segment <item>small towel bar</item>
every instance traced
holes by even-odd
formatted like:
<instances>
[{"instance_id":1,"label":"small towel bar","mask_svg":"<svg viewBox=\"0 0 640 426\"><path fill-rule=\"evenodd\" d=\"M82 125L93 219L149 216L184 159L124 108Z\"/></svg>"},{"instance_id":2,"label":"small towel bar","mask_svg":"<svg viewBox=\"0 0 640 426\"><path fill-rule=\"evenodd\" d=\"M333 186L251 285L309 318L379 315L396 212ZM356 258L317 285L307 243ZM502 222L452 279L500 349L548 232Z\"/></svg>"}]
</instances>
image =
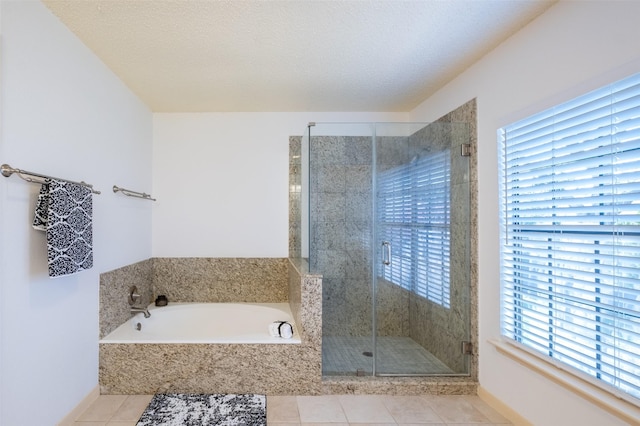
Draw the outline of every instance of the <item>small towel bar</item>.
<instances>
[{"instance_id":1,"label":"small towel bar","mask_svg":"<svg viewBox=\"0 0 640 426\"><path fill-rule=\"evenodd\" d=\"M149 200L154 201L156 201L156 199L151 197L151 195L146 193L134 191L119 187L115 185L113 187L113 191L114 193L121 192L125 195L128 196L140 198Z\"/></svg>"}]
</instances>

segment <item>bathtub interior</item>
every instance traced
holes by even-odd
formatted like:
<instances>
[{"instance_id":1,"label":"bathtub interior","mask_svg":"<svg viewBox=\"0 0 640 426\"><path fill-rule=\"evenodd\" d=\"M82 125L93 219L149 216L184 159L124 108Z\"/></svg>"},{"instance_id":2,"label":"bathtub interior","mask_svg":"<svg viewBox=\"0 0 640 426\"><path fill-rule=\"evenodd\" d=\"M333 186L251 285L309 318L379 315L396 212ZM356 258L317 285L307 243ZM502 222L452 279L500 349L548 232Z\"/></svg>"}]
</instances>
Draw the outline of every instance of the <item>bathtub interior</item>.
<instances>
[{"instance_id":1,"label":"bathtub interior","mask_svg":"<svg viewBox=\"0 0 640 426\"><path fill-rule=\"evenodd\" d=\"M294 320L289 303L172 303L166 306L156 306L152 303L147 307L151 315L146 319L143 313L138 313L100 340L101 343L184 343L205 344L209 343L222 344L300 344L301 340L298 327ZM294 332L291 338L272 336L269 332L269 325L279 321L285 321L291 324Z\"/></svg>"}]
</instances>

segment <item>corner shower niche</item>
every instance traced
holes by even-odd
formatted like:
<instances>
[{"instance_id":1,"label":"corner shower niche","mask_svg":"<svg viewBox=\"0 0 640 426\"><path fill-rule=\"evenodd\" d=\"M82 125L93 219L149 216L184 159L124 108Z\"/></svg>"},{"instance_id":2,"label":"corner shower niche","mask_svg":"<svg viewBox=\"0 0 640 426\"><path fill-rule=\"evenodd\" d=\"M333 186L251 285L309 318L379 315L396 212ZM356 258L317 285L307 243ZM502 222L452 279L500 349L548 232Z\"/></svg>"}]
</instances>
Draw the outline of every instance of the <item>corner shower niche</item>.
<instances>
[{"instance_id":1,"label":"corner shower niche","mask_svg":"<svg viewBox=\"0 0 640 426\"><path fill-rule=\"evenodd\" d=\"M298 144L292 143L291 167L292 233L290 248L292 256L307 259L310 272L323 276L322 370L324 376L473 376L471 349L476 339L472 318L471 263L471 222L470 169L471 133L469 124L447 120L429 123L311 123Z\"/></svg>"}]
</instances>

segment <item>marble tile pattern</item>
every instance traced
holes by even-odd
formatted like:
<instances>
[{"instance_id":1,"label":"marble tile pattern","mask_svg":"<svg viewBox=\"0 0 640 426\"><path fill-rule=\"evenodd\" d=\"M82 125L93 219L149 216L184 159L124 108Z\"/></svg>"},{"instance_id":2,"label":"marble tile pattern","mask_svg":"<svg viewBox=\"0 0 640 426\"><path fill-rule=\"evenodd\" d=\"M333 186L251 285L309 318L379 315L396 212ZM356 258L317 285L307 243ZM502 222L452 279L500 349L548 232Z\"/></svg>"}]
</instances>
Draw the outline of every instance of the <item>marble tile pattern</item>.
<instances>
[{"instance_id":1,"label":"marble tile pattern","mask_svg":"<svg viewBox=\"0 0 640 426\"><path fill-rule=\"evenodd\" d=\"M289 303L295 323L299 325L298 329L301 335L302 342L315 348L321 348L322 340L322 277L318 275L309 274L306 260L294 259L290 259L289 266Z\"/></svg>"},{"instance_id":2,"label":"marble tile pattern","mask_svg":"<svg viewBox=\"0 0 640 426\"><path fill-rule=\"evenodd\" d=\"M397 285L391 283L379 277L377 284L376 305L376 316L378 327L378 336L409 336L411 327L408 307L410 299L413 293Z\"/></svg>"},{"instance_id":3,"label":"marble tile pattern","mask_svg":"<svg viewBox=\"0 0 640 426\"><path fill-rule=\"evenodd\" d=\"M477 353L469 357L461 354L460 341L470 340L477 349L477 161L476 100L473 99L408 137L376 137L377 169L381 171L410 161L414 156L445 149L451 149L451 200L453 207L451 211L451 309L445 309L392 285L380 284L378 298L378 333L385 335L409 335L440 358L446 360L454 371L463 373L468 372L473 380L477 380ZM370 193L371 137L315 136L311 142L310 204L314 213L310 227L310 240L312 256L309 260L311 269L323 272L323 311L324 331L325 335L368 335L371 331L371 307L370 232L369 199L366 194ZM463 157L459 154L462 143L471 144L472 157ZM296 154L298 138L290 140L290 157Z\"/></svg>"},{"instance_id":4,"label":"marble tile pattern","mask_svg":"<svg viewBox=\"0 0 640 426\"><path fill-rule=\"evenodd\" d=\"M319 394L321 387L321 356L319 347L302 344L99 344L99 381L101 394L153 394L159 392L205 393L257 393L277 395L288 394Z\"/></svg>"},{"instance_id":5,"label":"marble tile pattern","mask_svg":"<svg viewBox=\"0 0 640 426\"><path fill-rule=\"evenodd\" d=\"M272 303L288 301L288 259L282 258L153 258L153 283L155 295L163 294L168 297L169 302L203 302L207 303L228 302L255 302Z\"/></svg>"},{"instance_id":6,"label":"marble tile pattern","mask_svg":"<svg viewBox=\"0 0 640 426\"><path fill-rule=\"evenodd\" d=\"M289 258L301 258L301 193L302 175L301 152L302 136L290 136L289 141Z\"/></svg>"},{"instance_id":7,"label":"marble tile pattern","mask_svg":"<svg viewBox=\"0 0 640 426\"><path fill-rule=\"evenodd\" d=\"M349 394L362 395L477 395L478 383L466 377L456 377L452 376L444 377L359 377L348 376L340 377L326 377L322 382L322 395L328 395L332 394L341 395Z\"/></svg>"},{"instance_id":8,"label":"marble tile pattern","mask_svg":"<svg viewBox=\"0 0 640 426\"><path fill-rule=\"evenodd\" d=\"M369 225L371 219L365 208L371 201L366 195L367 167L371 160L367 147L369 138L354 138L349 142L343 137L327 137L327 148L315 154L322 169L310 183L316 191L311 200L324 217L315 226L328 228L343 227L333 237L311 236L311 243L318 245L318 262L332 265L331 270L322 277L308 273L318 266L282 259L208 259L194 258L172 259L151 259L101 275L100 320L101 337L129 318L128 304L122 307L118 301L132 283L136 283L146 303L158 294L166 294L170 301L199 301L214 302L237 301L276 302L289 300L304 341L299 345L178 345L100 344L100 384L102 393L129 394L152 393L159 391L192 392L257 392L273 394L363 393L410 394L474 394L477 390L477 352L471 358L471 377L357 378L321 380L321 354L322 326L327 332L347 324L353 334L370 333L371 324L366 322L371 301L366 295L371 275ZM464 193L470 193L469 210L457 209L465 214L451 220L468 226L468 231L459 231L463 226L454 226L452 239L471 243L466 255L468 277L452 274L452 282L471 282L470 292L452 285L452 315L434 310L426 317L419 300L409 296L409 318L400 320L401 329L443 329L433 340L436 346L450 346L458 351L461 323L471 320L470 339L477 348L477 174L476 157L452 157L452 161L470 161L468 172L452 176L454 202ZM446 130L446 126L436 126L427 131L438 133L458 144L469 141L476 153L476 102L472 100L441 119L443 123L465 122L469 132L467 136ZM406 306L407 295L397 292L380 305L393 314L394 298L398 295L398 306ZM391 152L389 158L394 158L395 145L378 138ZM358 311L355 319L347 321L347 313ZM411 144L410 137L399 144ZM322 323L323 316L334 320ZM355 184L348 189L347 182Z\"/></svg>"},{"instance_id":9,"label":"marble tile pattern","mask_svg":"<svg viewBox=\"0 0 640 426\"><path fill-rule=\"evenodd\" d=\"M462 354L460 345L463 340L469 340L477 348L478 325L477 319L477 166L476 101L473 99L413 135L409 138L410 150L417 154L422 150L432 151L451 147L451 200L453 207L451 211L451 246L450 297L451 307L446 309L416 295L411 294L409 308L410 336L438 358L445 361L452 370L459 373L469 373L473 380L477 380L477 352L470 357ZM472 155L468 157L460 156L460 148L463 143L470 143Z\"/></svg>"},{"instance_id":10,"label":"marble tile pattern","mask_svg":"<svg viewBox=\"0 0 640 426\"><path fill-rule=\"evenodd\" d=\"M370 335L372 327L371 261L372 251L371 230L372 218L371 214L372 138L361 136L312 136L310 146L310 209L313 213L310 224L310 270L323 272L323 331L328 336L342 335L363 336ZM404 327L406 316L394 317L389 315L380 332L391 335ZM406 308L400 308L402 300L389 298L385 302L385 311L406 312Z\"/></svg>"},{"instance_id":11,"label":"marble tile pattern","mask_svg":"<svg viewBox=\"0 0 640 426\"><path fill-rule=\"evenodd\" d=\"M136 285L140 297L139 306L148 306L152 301L154 296L153 287L152 258L140 262L100 274L99 295L99 318L100 338L104 337L131 317L129 301L130 287Z\"/></svg>"}]
</instances>

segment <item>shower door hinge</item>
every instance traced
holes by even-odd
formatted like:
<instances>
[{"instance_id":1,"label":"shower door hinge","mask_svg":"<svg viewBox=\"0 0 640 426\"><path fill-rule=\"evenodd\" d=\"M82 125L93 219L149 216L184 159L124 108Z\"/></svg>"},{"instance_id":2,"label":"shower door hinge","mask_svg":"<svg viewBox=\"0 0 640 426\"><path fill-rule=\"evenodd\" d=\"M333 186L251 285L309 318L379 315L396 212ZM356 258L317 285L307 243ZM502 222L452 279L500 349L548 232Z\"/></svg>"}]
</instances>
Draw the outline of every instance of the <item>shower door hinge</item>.
<instances>
[{"instance_id":1,"label":"shower door hinge","mask_svg":"<svg viewBox=\"0 0 640 426\"><path fill-rule=\"evenodd\" d=\"M465 157L466 156L471 156L471 144L462 144L461 147L461 156Z\"/></svg>"},{"instance_id":2,"label":"shower door hinge","mask_svg":"<svg viewBox=\"0 0 640 426\"><path fill-rule=\"evenodd\" d=\"M309 122L308 125L308 127L312 127L316 125L316 123L314 122Z\"/></svg>"},{"instance_id":3,"label":"shower door hinge","mask_svg":"<svg viewBox=\"0 0 640 426\"><path fill-rule=\"evenodd\" d=\"M461 344L461 348L462 354L467 355L472 355L473 353L473 346L471 342L467 341L462 341Z\"/></svg>"}]
</instances>

